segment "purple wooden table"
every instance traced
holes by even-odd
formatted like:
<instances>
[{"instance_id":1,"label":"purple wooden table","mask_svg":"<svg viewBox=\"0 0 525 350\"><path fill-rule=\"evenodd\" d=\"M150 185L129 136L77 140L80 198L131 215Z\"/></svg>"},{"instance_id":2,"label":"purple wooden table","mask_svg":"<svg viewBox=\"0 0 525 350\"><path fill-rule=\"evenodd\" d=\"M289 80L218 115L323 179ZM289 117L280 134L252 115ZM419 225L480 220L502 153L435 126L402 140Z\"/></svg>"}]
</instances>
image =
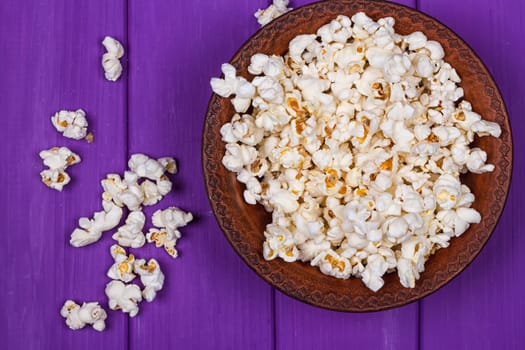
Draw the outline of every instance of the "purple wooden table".
<instances>
[{"instance_id":1,"label":"purple wooden table","mask_svg":"<svg viewBox=\"0 0 525 350\"><path fill-rule=\"evenodd\" d=\"M520 0L408 0L398 1L436 17L463 37L485 61L501 89L511 116L515 146L514 181L503 217L488 245L470 267L446 287L417 303L389 311L366 314L346 314L323 310L298 302L276 291L256 276L230 248L214 220L205 192L201 170L200 141L205 112L210 95L209 78L220 74L220 64L229 60L237 48L258 28L252 12L271 3L267 0L119 0L59 1L1 0L0 5L0 105L2 113L3 145L0 149L0 182L6 186L1 199L0 220L4 225L0 255L3 268L0 281L0 348L13 349L322 349L343 348L386 349L519 349L525 338L525 266L523 217L524 165L525 129L524 112L525 50L525 3ZM75 332L68 329L58 311L66 298L107 302L104 295L105 273L112 260L107 250L113 242L109 233L98 243L78 250L68 244L69 235L79 217L100 209L100 179L108 172L123 172L129 154L143 152L153 156L176 156L181 172L176 176L174 190L155 208L177 205L194 213L198 219L184 230L179 259L173 261L164 252L148 245L137 252L139 256L158 258L167 277L165 287L153 303L142 303L138 317L131 319L119 312L110 311L106 331L101 334L88 328ZM61 194L45 187L38 178L42 165L37 152L56 145L66 145L81 155L84 162L69 169L73 181ZM49 115L62 108L85 108L96 140L93 144L65 139L50 126ZM125 74L117 83L105 81L99 64L103 49L100 42L106 34L121 39L126 49ZM295 7L312 1L294 0Z\"/></svg>"}]
</instances>

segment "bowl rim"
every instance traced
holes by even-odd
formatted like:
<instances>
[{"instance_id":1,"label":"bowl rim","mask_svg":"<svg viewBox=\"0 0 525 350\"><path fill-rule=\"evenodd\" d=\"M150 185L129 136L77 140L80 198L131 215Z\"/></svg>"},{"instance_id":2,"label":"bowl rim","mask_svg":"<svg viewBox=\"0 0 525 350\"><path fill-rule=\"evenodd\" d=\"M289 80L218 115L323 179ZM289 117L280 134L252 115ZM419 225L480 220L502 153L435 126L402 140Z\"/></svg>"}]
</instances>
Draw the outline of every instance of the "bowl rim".
<instances>
[{"instance_id":1,"label":"bowl rim","mask_svg":"<svg viewBox=\"0 0 525 350\"><path fill-rule=\"evenodd\" d=\"M266 32L270 32L280 24L286 22L289 17L322 5L355 4L360 8L369 6L373 4L389 6L409 12L433 22L447 31L463 46L468 50L472 58L481 68L480 72L486 75L489 83L495 88L493 99L500 100L499 111L506 125L505 131L508 132L508 143L509 149L503 157L509 164L503 171L507 178L502 183L504 194L499 202L500 206L495 214L495 221L481 242L478 249L468 255L468 261L462 264L459 269L447 274L447 278L414 297L411 297L376 307L355 308L351 307L342 308L335 305L318 302L298 294L288 288L282 283L277 283L270 278L268 274L262 273L239 249L232 237L232 230L225 225L224 218L218 214L217 204L212 198L212 189L210 185L210 175L207 169L209 161L206 151L206 136L209 131L209 118L215 99L222 99L212 92L207 108L203 126L201 149L202 163L206 192L215 218L220 228L230 245L246 264L261 278L272 287L292 298L313 306L340 312L352 312L361 313L382 311L407 305L418 301L436 292L452 281L472 263L483 249L496 229L506 206L512 179L514 156L514 150L511 123L503 96L500 89L490 71L471 46L454 31L438 19L419 10L406 5L382 0L333 0L327 1L320 0L294 9L275 19L267 25L261 27L242 44L229 61L230 63L240 58L243 52L253 40L261 36Z\"/></svg>"}]
</instances>

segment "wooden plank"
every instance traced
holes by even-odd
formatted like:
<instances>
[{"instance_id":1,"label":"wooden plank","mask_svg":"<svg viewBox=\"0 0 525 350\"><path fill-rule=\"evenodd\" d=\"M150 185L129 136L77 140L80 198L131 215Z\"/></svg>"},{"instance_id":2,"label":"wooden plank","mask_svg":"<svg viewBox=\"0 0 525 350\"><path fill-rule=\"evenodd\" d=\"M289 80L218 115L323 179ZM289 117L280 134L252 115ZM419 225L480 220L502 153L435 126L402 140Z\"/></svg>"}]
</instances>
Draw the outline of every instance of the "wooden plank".
<instances>
[{"instance_id":1,"label":"wooden plank","mask_svg":"<svg viewBox=\"0 0 525 350\"><path fill-rule=\"evenodd\" d=\"M367 349L416 349L418 342L418 304L416 303L397 309L381 312L362 314L340 313L329 311L303 304L276 291L276 349L325 349L355 347ZM295 7L313 2L306 0L292 2ZM415 7L415 1L396 1L410 6Z\"/></svg>"},{"instance_id":2,"label":"wooden plank","mask_svg":"<svg viewBox=\"0 0 525 350\"><path fill-rule=\"evenodd\" d=\"M524 158L520 151L525 147L524 135L525 127L522 116L525 105L521 83L525 78L525 63L520 56L525 52L525 44L522 38L525 20L525 4L519 0L510 0L497 2L488 0L442 1L420 0L421 10L440 20L459 34L477 53L489 68L500 88L508 109L511 120L515 154L513 183L504 213L490 241L473 263L457 278L447 286L422 302L421 315L422 349L522 349L525 336L522 329L525 322L525 300L523 296L525 268L525 256L521 253L525 244L523 206L520 201L525 185L523 178L525 171Z\"/></svg>"},{"instance_id":3,"label":"wooden plank","mask_svg":"<svg viewBox=\"0 0 525 350\"><path fill-rule=\"evenodd\" d=\"M212 92L208 84L211 77L220 75L220 65L230 59L238 48L258 27L252 13L266 1L252 1L248 2L232 0L208 1L184 1L157 0L153 1L131 1L129 9L130 69L129 104L129 152L143 152L155 157L167 155L175 156L179 161L179 174L173 177L175 189L158 205L147 209L148 214L156 209L175 205L193 212L196 218L193 223L183 229L183 237L178 245L180 257L175 261L159 249L149 246L138 251L139 256L157 256L166 276L166 286L152 304L143 304L140 315L130 322L130 346L134 349L176 348L195 349L208 348L212 349L271 348L273 343L272 290L245 265L229 245L217 225L209 205L203 184L201 165L201 135L207 104Z\"/></svg>"},{"instance_id":4,"label":"wooden plank","mask_svg":"<svg viewBox=\"0 0 525 350\"><path fill-rule=\"evenodd\" d=\"M107 172L123 169L126 157L125 138L125 79L114 84L105 80L100 63L103 48L100 43L104 36L109 34L125 40L125 1L65 1L51 0L43 2L5 0L0 2L0 77L0 103L3 116L3 145L0 149L3 164L0 168L0 180L5 186L1 201L2 222L8 224L2 231L3 238L1 259L4 270L0 292L0 313L4 326L0 332L3 349L127 349L127 320L118 313L110 312L106 331L102 333L89 329L74 332L68 329L59 312L64 301L69 298L79 301L100 301L107 305L104 294L105 274L111 260L107 249L110 243L108 237L101 243L81 249L72 248L67 241L79 218L101 208L99 179ZM62 193L49 189L41 183L39 174L43 166L38 154L40 150L64 144L82 156L82 162L70 168L71 182ZM56 110L85 108L95 139L93 144L64 138L51 126L50 117Z\"/></svg>"}]
</instances>

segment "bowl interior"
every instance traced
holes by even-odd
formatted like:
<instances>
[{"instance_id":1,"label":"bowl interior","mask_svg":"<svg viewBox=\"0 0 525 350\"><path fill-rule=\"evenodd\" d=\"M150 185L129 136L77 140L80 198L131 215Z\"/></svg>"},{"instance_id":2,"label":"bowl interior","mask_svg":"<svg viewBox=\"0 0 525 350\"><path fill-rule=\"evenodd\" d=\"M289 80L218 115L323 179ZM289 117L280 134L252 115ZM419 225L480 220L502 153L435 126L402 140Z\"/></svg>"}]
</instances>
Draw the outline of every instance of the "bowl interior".
<instances>
[{"instance_id":1,"label":"bowl interior","mask_svg":"<svg viewBox=\"0 0 525 350\"><path fill-rule=\"evenodd\" d=\"M272 218L262 207L249 205L244 202L242 194L244 186L237 182L235 175L224 168L220 162L225 150L219 131L221 125L229 121L235 112L229 100L213 95L207 113L203 138L203 165L209 198L218 222L233 247L251 268L268 282L288 295L317 306L342 311L375 311L401 305L414 301L440 288L463 270L479 252L491 234L501 213L509 186L512 161L512 144L507 114L500 94L492 78L480 60L466 44L450 30L435 20L417 11L397 4L372 1L335 1L317 3L298 9L283 16L261 29L236 53L231 62L238 70L238 74L250 79L247 69L252 55L258 53L283 55L287 50L289 41L299 34L315 33L320 26L327 23L340 14L350 16L359 11L364 11L374 20L391 15L396 21L396 33L405 34L421 30L430 39L439 41L445 49L447 61L456 69L461 77L466 99L472 103L474 110L481 114L484 119L498 122L503 130L500 138L486 137L475 140L475 144L488 152L488 162L497 165L494 172L482 175L470 174L464 176L463 180L477 197L473 206L482 214L482 223L472 226L460 237L452 239L449 248L439 250L427 261L425 270L413 289L402 288L396 273L386 274L384 287L375 293L370 290L358 279L341 280L324 275L316 268L300 262L286 263L279 259L265 261L262 255L263 231Z\"/></svg>"}]
</instances>

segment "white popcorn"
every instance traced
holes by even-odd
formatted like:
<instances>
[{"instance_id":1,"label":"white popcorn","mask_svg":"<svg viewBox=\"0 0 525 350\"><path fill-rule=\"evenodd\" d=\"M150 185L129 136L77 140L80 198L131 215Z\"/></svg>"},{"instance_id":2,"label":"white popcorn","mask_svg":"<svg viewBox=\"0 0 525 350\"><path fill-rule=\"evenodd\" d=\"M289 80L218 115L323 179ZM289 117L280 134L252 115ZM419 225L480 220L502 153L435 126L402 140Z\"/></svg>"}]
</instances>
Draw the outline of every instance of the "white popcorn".
<instances>
[{"instance_id":1,"label":"white popcorn","mask_svg":"<svg viewBox=\"0 0 525 350\"><path fill-rule=\"evenodd\" d=\"M49 187L58 191L62 191L63 187L69 183L71 179L69 175L63 170L59 169L54 170L50 169L42 170L40 174L43 183Z\"/></svg>"},{"instance_id":2,"label":"white popcorn","mask_svg":"<svg viewBox=\"0 0 525 350\"><path fill-rule=\"evenodd\" d=\"M179 228L187 225L193 218L192 214L188 212L185 212L176 207L170 207L163 210L158 210L153 214L152 219L153 225L160 228L166 228L170 230L175 230Z\"/></svg>"},{"instance_id":3,"label":"white popcorn","mask_svg":"<svg viewBox=\"0 0 525 350\"><path fill-rule=\"evenodd\" d=\"M233 171L240 171L244 166L252 164L255 160L257 156L256 148L249 146L230 143L226 145L226 154L223 158L222 163L228 170Z\"/></svg>"},{"instance_id":4,"label":"white popcorn","mask_svg":"<svg viewBox=\"0 0 525 350\"><path fill-rule=\"evenodd\" d=\"M427 42L427 38L426 35L421 32L417 31L407 35L404 37L404 41L409 45L409 50L410 50L414 51L425 47Z\"/></svg>"},{"instance_id":5,"label":"white popcorn","mask_svg":"<svg viewBox=\"0 0 525 350\"><path fill-rule=\"evenodd\" d=\"M431 78L433 71L434 67L429 57L425 55L417 55L415 59L414 60L415 67L417 75L423 78Z\"/></svg>"},{"instance_id":6,"label":"white popcorn","mask_svg":"<svg viewBox=\"0 0 525 350\"><path fill-rule=\"evenodd\" d=\"M494 165L490 164L486 164L487 156L486 152L478 148L473 148L469 153L466 158L466 165L469 171L478 174L482 173L491 172L494 170Z\"/></svg>"},{"instance_id":7,"label":"white popcorn","mask_svg":"<svg viewBox=\"0 0 525 350\"><path fill-rule=\"evenodd\" d=\"M179 254L175 248L177 241L181 236L181 234L178 228L186 226L193 218L192 214L188 212L185 212L176 207L170 207L163 210L158 210L153 214L152 219L153 225L162 229L160 230L152 228L146 235L146 238L149 243L155 242L156 247L164 247L167 253L175 259Z\"/></svg>"},{"instance_id":8,"label":"white popcorn","mask_svg":"<svg viewBox=\"0 0 525 350\"><path fill-rule=\"evenodd\" d=\"M276 18L289 11L293 8L288 8L289 0L273 0L273 2L268 8L264 9L258 9L254 15L257 19L258 23L263 26L269 23Z\"/></svg>"},{"instance_id":9,"label":"white popcorn","mask_svg":"<svg viewBox=\"0 0 525 350\"><path fill-rule=\"evenodd\" d=\"M133 154L130 158L128 162L128 166L131 172L135 173L138 177L142 177L147 178L151 180L157 180L163 175L165 171L165 167L155 160L143 154Z\"/></svg>"},{"instance_id":10,"label":"white popcorn","mask_svg":"<svg viewBox=\"0 0 525 350\"><path fill-rule=\"evenodd\" d=\"M176 174L178 170L176 161L174 158L170 157L162 157L157 160L161 166L165 169L165 171L171 174Z\"/></svg>"},{"instance_id":11,"label":"white popcorn","mask_svg":"<svg viewBox=\"0 0 525 350\"><path fill-rule=\"evenodd\" d=\"M141 205L154 205L165 195L171 191L172 183L164 173L168 172L172 174L178 172L174 158L166 157L155 160L143 154L134 154L129 158L128 165L131 171L126 171L122 180L119 174L108 174L106 179L102 180L101 184L104 190L103 197L104 200L112 201L119 206L127 206L129 210L134 211L140 210ZM141 177L148 178L140 184L138 182ZM155 180L154 184L148 179Z\"/></svg>"},{"instance_id":12,"label":"white popcorn","mask_svg":"<svg viewBox=\"0 0 525 350\"><path fill-rule=\"evenodd\" d=\"M138 248L142 247L145 243L145 236L142 231L145 224L145 215L140 211L132 211L128 216L123 226L119 227L118 231L111 237L117 241L120 246L130 247L134 248Z\"/></svg>"},{"instance_id":13,"label":"white popcorn","mask_svg":"<svg viewBox=\"0 0 525 350\"><path fill-rule=\"evenodd\" d=\"M102 197L105 201L111 201L116 205L120 207L126 206L129 210L134 211L140 210L140 209L145 197L143 190L138 183L139 176L135 173L127 170L124 174L124 179L121 179L118 174L108 174L106 179L102 180L101 184L104 190Z\"/></svg>"},{"instance_id":14,"label":"white popcorn","mask_svg":"<svg viewBox=\"0 0 525 350\"><path fill-rule=\"evenodd\" d=\"M387 59L385 63L383 69L386 82L387 81L393 83L399 82L404 74L408 71L411 66L411 63L407 55L395 54Z\"/></svg>"},{"instance_id":15,"label":"white popcorn","mask_svg":"<svg viewBox=\"0 0 525 350\"><path fill-rule=\"evenodd\" d=\"M481 220L481 216L475 209L471 208L466 208L462 207L455 210L443 210L438 212L436 216L438 220L442 223L447 233L450 232L454 234L455 236L459 236L465 232L472 223L479 223Z\"/></svg>"},{"instance_id":16,"label":"white popcorn","mask_svg":"<svg viewBox=\"0 0 525 350\"><path fill-rule=\"evenodd\" d=\"M311 266L318 266L321 271L326 274L332 276L339 278L349 278L350 276L352 267L350 261L346 258L339 255L333 250L327 250L317 255L311 262Z\"/></svg>"},{"instance_id":17,"label":"white popcorn","mask_svg":"<svg viewBox=\"0 0 525 350\"><path fill-rule=\"evenodd\" d=\"M384 257L378 254L374 254L367 257L367 264L364 270L361 274L362 275L362 279L366 286L375 292L379 290L384 284L382 277L386 272L388 268L388 265Z\"/></svg>"},{"instance_id":18,"label":"white popcorn","mask_svg":"<svg viewBox=\"0 0 525 350\"><path fill-rule=\"evenodd\" d=\"M461 193L461 184L459 179L449 174L442 175L435 181L433 189L436 199L437 203L444 209L450 209L454 207Z\"/></svg>"},{"instance_id":19,"label":"white popcorn","mask_svg":"<svg viewBox=\"0 0 525 350\"><path fill-rule=\"evenodd\" d=\"M394 18L381 18L377 22L362 12L351 17L340 16L319 28L315 34L299 34L288 43L289 52L282 57L258 53L251 57L247 72L255 76L251 81L236 76L236 69L229 65L223 65L224 79L211 79L211 86L222 97L235 96L231 101L237 113L219 129L226 148L222 163L245 186L243 197L248 204L261 204L273 217L264 230L263 257L268 260L279 258L287 262L300 260L318 268L322 273L339 278L359 277L373 292L382 288L384 273L397 271L402 286L414 288L430 256L438 249L447 247L451 237L461 235L472 224L481 222L481 215L471 207L475 197L459 177L466 172L482 173L494 170L484 150L470 146L476 136L500 136L501 130L498 124L484 120L472 108L459 84L461 80L454 68L445 61L443 47L420 32L401 35L394 31ZM148 232L148 241L155 241L157 246L172 247L170 255L176 256L175 243L180 234L177 230L159 227Z\"/></svg>"},{"instance_id":20,"label":"white popcorn","mask_svg":"<svg viewBox=\"0 0 525 350\"><path fill-rule=\"evenodd\" d=\"M75 247L82 247L93 243L99 240L103 232L110 230L117 226L122 218L123 209L111 202L104 200L102 203L103 211L95 212L92 219L90 219L83 217L79 219L79 227L74 230L71 235L70 244Z\"/></svg>"},{"instance_id":21,"label":"white popcorn","mask_svg":"<svg viewBox=\"0 0 525 350\"><path fill-rule=\"evenodd\" d=\"M126 285L123 282L114 280L110 282L106 285L105 292L108 298L108 304L110 309L115 310L121 310L125 313L128 313L131 318L137 315L139 311L138 303L142 301L142 294L140 289L137 285L133 284Z\"/></svg>"},{"instance_id":22,"label":"white popcorn","mask_svg":"<svg viewBox=\"0 0 525 350\"><path fill-rule=\"evenodd\" d=\"M111 246L110 251L111 255L114 259L114 263L107 272L108 277L114 280L120 280L127 283L131 281L136 277L133 271L134 267L135 259L134 255L132 254L127 255L125 249L120 246L116 244Z\"/></svg>"},{"instance_id":23,"label":"white popcorn","mask_svg":"<svg viewBox=\"0 0 525 350\"><path fill-rule=\"evenodd\" d=\"M44 150L39 153L40 158L43 160L43 164L49 168L42 171L40 175L43 183L54 190L62 191L63 187L70 182L70 176L64 171L70 166L79 163L81 160L79 155L73 152L68 147L54 147L48 150Z\"/></svg>"},{"instance_id":24,"label":"white popcorn","mask_svg":"<svg viewBox=\"0 0 525 350\"><path fill-rule=\"evenodd\" d=\"M419 272L416 270L414 265L411 260L400 257L397 262L397 270L400 281L403 286L407 288L414 288L417 279L419 279Z\"/></svg>"},{"instance_id":25,"label":"white popcorn","mask_svg":"<svg viewBox=\"0 0 525 350\"><path fill-rule=\"evenodd\" d=\"M83 303L82 307L71 300L67 300L62 307L60 312L61 316L65 318L65 322L70 329L75 330L81 329L90 324L94 330L103 331L105 328L105 320L107 317L106 311L96 302Z\"/></svg>"},{"instance_id":26,"label":"white popcorn","mask_svg":"<svg viewBox=\"0 0 525 350\"><path fill-rule=\"evenodd\" d=\"M471 126L471 130L481 136L492 135L490 136L499 137L501 134L501 130L500 126L496 123L483 120L481 120L474 122Z\"/></svg>"},{"instance_id":27,"label":"white popcorn","mask_svg":"<svg viewBox=\"0 0 525 350\"><path fill-rule=\"evenodd\" d=\"M103 39L102 44L105 48L107 52L102 56L102 65L105 74L105 78L110 81L116 81L121 76L122 72L122 67L121 63L119 59L124 55L124 49L119 41L109 36L107 36Z\"/></svg>"},{"instance_id":28,"label":"white popcorn","mask_svg":"<svg viewBox=\"0 0 525 350\"><path fill-rule=\"evenodd\" d=\"M408 229L409 227L407 222L404 218L400 217L396 218L392 218L392 220L388 220L385 224L388 228L387 231L387 235L391 238L395 239L399 239L400 238L408 233Z\"/></svg>"},{"instance_id":29,"label":"white popcorn","mask_svg":"<svg viewBox=\"0 0 525 350\"><path fill-rule=\"evenodd\" d=\"M303 62L302 56L303 52L311 45L316 41L316 35L308 35L299 35L290 41L289 46L289 54L291 59L298 63Z\"/></svg>"},{"instance_id":30,"label":"white popcorn","mask_svg":"<svg viewBox=\"0 0 525 350\"><path fill-rule=\"evenodd\" d=\"M56 113L51 117L51 121L54 127L66 137L78 140L86 138L88 142L92 135L88 138L87 135L87 131L88 123L86 119L86 113L81 109L74 111L70 111L62 110Z\"/></svg>"},{"instance_id":31,"label":"white popcorn","mask_svg":"<svg viewBox=\"0 0 525 350\"><path fill-rule=\"evenodd\" d=\"M251 62L248 68L248 71L250 74L257 75L263 74L267 76L276 78L283 74L284 68L284 63L282 57L276 56L268 56L264 54L259 53L251 57Z\"/></svg>"},{"instance_id":32,"label":"white popcorn","mask_svg":"<svg viewBox=\"0 0 525 350\"><path fill-rule=\"evenodd\" d=\"M443 59L444 55L445 55L444 50L440 43L430 40L425 43L425 47L430 53L430 55L431 59L435 61Z\"/></svg>"},{"instance_id":33,"label":"white popcorn","mask_svg":"<svg viewBox=\"0 0 525 350\"><path fill-rule=\"evenodd\" d=\"M144 299L149 302L153 301L155 297L157 292L163 288L164 280L164 275L161 270L158 261L154 259L150 259L147 263L145 259L140 259L135 261L134 265L134 269L136 273L140 276L141 282L145 287L142 293Z\"/></svg>"},{"instance_id":34,"label":"white popcorn","mask_svg":"<svg viewBox=\"0 0 525 350\"><path fill-rule=\"evenodd\" d=\"M223 64L221 68L224 75L224 79L212 78L210 83L213 91L215 93L222 97L228 97L235 93L238 84L236 78L236 69L232 65L228 64Z\"/></svg>"},{"instance_id":35,"label":"white popcorn","mask_svg":"<svg viewBox=\"0 0 525 350\"><path fill-rule=\"evenodd\" d=\"M244 78L236 76L236 70L231 64L223 64L221 68L225 79L213 78L210 83L213 91L217 94L223 97L228 97L234 94L236 95L232 102L235 108L236 112L242 113L246 112L250 105L251 99L255 93L255 87Z\"/></svg>"}]
</instances>

